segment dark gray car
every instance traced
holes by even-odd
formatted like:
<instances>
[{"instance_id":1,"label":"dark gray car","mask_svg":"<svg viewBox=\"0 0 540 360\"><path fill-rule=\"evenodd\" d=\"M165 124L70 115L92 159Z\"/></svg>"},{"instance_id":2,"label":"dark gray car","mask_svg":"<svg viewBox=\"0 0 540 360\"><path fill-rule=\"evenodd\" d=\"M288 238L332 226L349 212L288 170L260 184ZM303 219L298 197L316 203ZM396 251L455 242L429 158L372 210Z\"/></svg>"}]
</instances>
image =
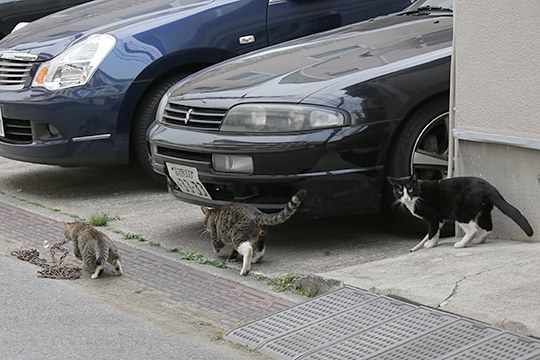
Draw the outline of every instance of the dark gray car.
<instances>
[{"instance_id":1,"label":"dark gray car","mask_svg":"<svg viewBox=\"0 0 540 360\"><path fill-rule=\"evenodd\" d=\"M448 162L448 111L453 25L451 0L421 0L405 11L308 37L228 61L201 72L176 85L162 100L155 124L148 133L154 170L167 176L170 191L183 201L217 208L227 202L248 203L267 210L282 208L296 191L307 188L308 194L300 210L316 216L379 212L388 176L405 176L414 171L422 179L439 179L444 177Z\"/></svg>"}]
</instances>

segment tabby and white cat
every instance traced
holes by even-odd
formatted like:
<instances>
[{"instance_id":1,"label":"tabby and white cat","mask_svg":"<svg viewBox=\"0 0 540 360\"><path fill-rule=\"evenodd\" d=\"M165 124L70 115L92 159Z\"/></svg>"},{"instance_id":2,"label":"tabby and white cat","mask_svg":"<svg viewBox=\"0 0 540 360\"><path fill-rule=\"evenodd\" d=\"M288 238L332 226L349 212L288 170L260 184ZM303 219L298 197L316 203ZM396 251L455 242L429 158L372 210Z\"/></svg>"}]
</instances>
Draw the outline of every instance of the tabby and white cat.
<instances>
[{"instance_id":1,"label":"tabby and white cat","mask_svg":"<svg viewBox=\"0 0 540 360\"><path fill-rule=\"evenodd\" d=\"M67 239L73 241L74 249L74 255L83 261L87 268L92 272L91 278L96 279L103 273L104 265L107 261L114 266L116 271L119 275L123 274L118 251L112 240L105 234L99 231L89 224L78 222L64 223L64 234Z\"/></svg>"},{"instance_id":2,"label":"tabby and white cat","mask_svg":"<svg viewBox=\"0 0 540 360\"><path fill-rule=\"evenodd\" d=\"M204 224L206 229L211 236L211 243L214 250L217 254L225 245L232 245L233 249L228 259L230 261L235 261L239 253L243 256L243 264L240 275L248 275L252 263L255 263L261 260L265 251L265 237L268 226L280 224L284 222L294 214L300 205L306 194L306 190L300 190L293 196L284 209L279 212L272 214L267 214L250 205L230 203L219 209L212 209L201 207L205 217Z\"/></svg>"},{"instance_id":3,"label":"tabby and white cat","mask_svg":"<svg viewBox=\"0 0 540 360\"><path fill-rule=\"evenodd\" d=\"M387 178L393 187L393 192L398 202L406 206L411 213L425 221L428 225L428 233L421 242L409 251L415 251L422 247L429 248L436 246L439 241L440 230L445 220L455 220L465 232L465 236L453 246L457 248L462 248L472 243L483 243L487 238L493 227L491 215L491 210L495 206L519 225L528 236L533 236L533 230L525 217L513 206L506 201L495 187L483 179L475 177L459 177L433 181L419 180L414 173L411 177L393 178Z\"/></svg>"}]
</instances>

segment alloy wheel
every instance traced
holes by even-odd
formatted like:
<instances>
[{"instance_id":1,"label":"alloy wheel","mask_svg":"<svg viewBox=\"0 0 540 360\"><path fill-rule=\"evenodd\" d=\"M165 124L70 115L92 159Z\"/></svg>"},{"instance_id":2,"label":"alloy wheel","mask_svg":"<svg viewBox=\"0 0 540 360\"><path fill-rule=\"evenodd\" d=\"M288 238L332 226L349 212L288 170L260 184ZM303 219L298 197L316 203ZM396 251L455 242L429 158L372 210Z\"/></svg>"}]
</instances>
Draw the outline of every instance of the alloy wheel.
<instances>
[{"instance_id":1,"label":"alloy wheel","mask_svg":"<svg viewBox=\"0 0 540 360\"><path fill-rule=\"evenodd\" d=\"M410 163L411 173L416 173L420 179L429 180L434 180L446 178L448 173L449 126L448 121L449 117L447 112L434 118L423 128L414 144L413 151L410 158Z\"/></svg>"}]
</instances>

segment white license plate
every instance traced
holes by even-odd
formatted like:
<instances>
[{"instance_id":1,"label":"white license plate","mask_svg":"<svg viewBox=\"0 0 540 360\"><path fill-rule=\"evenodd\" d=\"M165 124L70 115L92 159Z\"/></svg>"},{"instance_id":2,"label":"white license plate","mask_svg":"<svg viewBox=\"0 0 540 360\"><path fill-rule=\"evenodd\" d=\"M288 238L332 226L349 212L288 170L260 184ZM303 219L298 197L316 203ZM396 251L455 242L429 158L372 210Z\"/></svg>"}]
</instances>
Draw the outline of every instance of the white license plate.
<instances>
[{"instance_id":1,"label":"white license plate","mask_svg":"<svg viewBox=\"0 0 540 360\"><path fill-rule=\"evenodd\" d=\"M196 196L208 199L212 199L201 182L198 177L198 172L196 168L187 166L180 165L176 164L166 163L169 175L182 192Z\"/></svg>"},{"instance_id":2,"label":"white license plate","mask_svg":"<svg viewBox=\"0 0 540 360\"><path fill-rule=\"evenodd\" d=\"M0 137L5 137L4 127L2 114L1 107L0 109Z\"/></svg>"}]
</instances>

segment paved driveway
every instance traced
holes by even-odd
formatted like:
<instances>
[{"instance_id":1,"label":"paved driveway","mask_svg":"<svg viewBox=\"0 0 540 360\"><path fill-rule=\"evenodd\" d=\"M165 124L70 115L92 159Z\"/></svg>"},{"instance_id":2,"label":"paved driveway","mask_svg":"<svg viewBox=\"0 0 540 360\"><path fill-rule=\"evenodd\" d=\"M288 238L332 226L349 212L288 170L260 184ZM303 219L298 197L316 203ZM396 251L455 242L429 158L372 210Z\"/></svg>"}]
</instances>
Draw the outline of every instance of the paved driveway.
<instances>
[{"instance_id":1,"label":"paved driveway","mask_svg":"<svg viewBox=\"0 0 540 360\"><path fill-rule=\"evenodd\" d=\"M106 213L119 218L109 223L110 228L138 235L166 249L178 248L184 251L197 252L209 258L225 260L226 252L217 255L212 252L209 240L201 236L203 215L199 207L181 202L168 193L165 186L160 186L149 180L136 167L65 168L52 166L31 164L0 158L0 188L4 200L50 217L66 218L61 214L69 214L87 218L93 215ZM288 222L270 229L267 244L267 251L263 262L252 267L252 272L272 277L280 277L288 273L298 273L304 275L333 271L350 266L405 254L417 241L419 236L396 224L390 219L380 216L314 219L299 219L294 217ZM231 264L232 269L236 272L240 264Z\"/></svg>"}]
</instances>

